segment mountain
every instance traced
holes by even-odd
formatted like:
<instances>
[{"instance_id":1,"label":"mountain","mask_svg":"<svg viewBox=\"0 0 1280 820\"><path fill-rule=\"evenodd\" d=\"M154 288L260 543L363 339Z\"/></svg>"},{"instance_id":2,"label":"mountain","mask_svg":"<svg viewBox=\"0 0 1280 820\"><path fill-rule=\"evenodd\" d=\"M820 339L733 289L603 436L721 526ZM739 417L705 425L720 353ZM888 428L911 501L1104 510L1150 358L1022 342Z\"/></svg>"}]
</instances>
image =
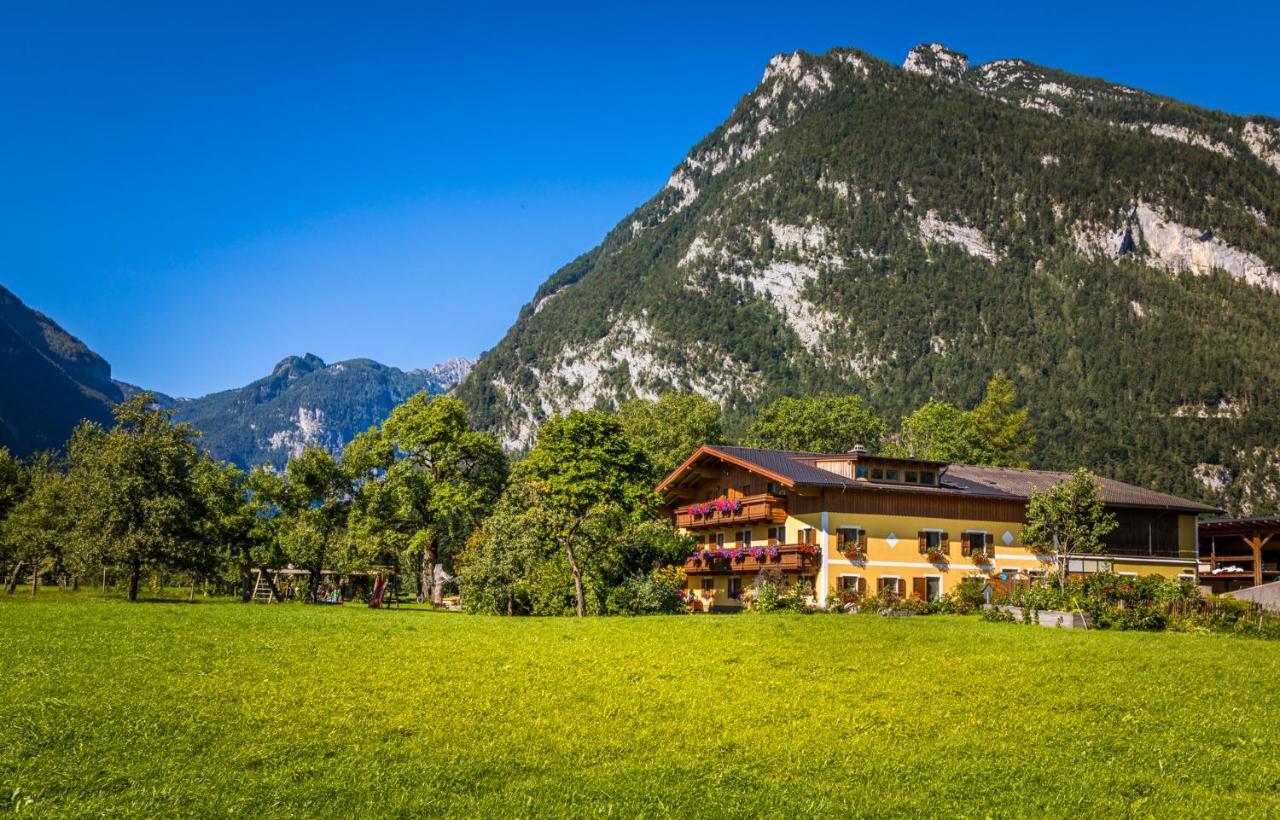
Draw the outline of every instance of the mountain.
<instances>
[{"instance_id":1,"label":"mountain","mask_svg":"<svg viewBox=\"0 0 1280 820\"><path fill-rule=\"evenodd\" d=\"M515 449L530 444L541 421L554 413L682 388L720 401L734 422L777 396L849 391L863 395L891 422L933 396L972 406L992 372L1004 371L1017 382L1037 432L1036 467L1065 469L1083 463L1118 478L1251 511L1276 504L1280 462L1280 120L1211 111L1138 90L1012 59L971 67L964 55L939 45L917 46L898 67L854 49L777 55L758 84L675 168L664 188L541 286L501 342L483 356L458 391L476 417Z\"/></svg>"},{"instance_id":2,"label":"mountain","mask_svg":"<svg viewBox=\"0 0 1280 820\"><path fill-rule=\"evenodd\" d=\"M0 286L0 391L0 444L16 454L25 455L35 451L62 447L77 423L86 418L105 423L111 422L111 405L122 398L121 390L111 379L110 366L106 361L44 314L27 306L6 288Z\"/></svg>"},{"instance_id":3,"label":"mountain","mask_svg":"<svg viewBox=\"0 0 1280 820\"><path fill-rule=\"evenodd\" d=\"M247 467L269 461L278 468L307 445L316 444L337 452L357 434L383 421L394 407L418 392L444 393L469 371L471 363L464 359L452 359L427 370L402 371L364 358L329 364L313 354L287 357L275 366L271 374L242 388L224 391L196 399L161 399L162 404L172 403L176 420L188 422L203 432L202 444L215 456Z\"/></svg>"}]
</instances>

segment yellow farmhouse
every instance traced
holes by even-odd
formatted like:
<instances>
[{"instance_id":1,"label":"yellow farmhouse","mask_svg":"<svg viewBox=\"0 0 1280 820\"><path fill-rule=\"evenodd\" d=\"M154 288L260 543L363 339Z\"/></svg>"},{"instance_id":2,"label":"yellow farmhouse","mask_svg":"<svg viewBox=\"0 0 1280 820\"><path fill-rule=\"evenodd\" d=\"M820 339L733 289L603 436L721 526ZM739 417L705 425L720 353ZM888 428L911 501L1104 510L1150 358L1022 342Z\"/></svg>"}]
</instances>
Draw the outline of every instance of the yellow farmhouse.
<instances>
[{"instance_id":1,"label":"yellow farmhouse","mask_svg":"<svg viewBox=\"0 0 1280 820\"><path fill-rule=\"evenodd\" d=\"M1018 580L1032 578L1052 569L1052 559L1035 554L1021 542L1028 495L1034 489L1046 489L1067 476L1054 472L972 466L868 455L862 448L833 455L724 446L702 446L656 487L678 528L694 536L698 546L685 565L692 597L702 610L738 608L742 591L761 569L777 570L788 584L809 582L822 605L831 590L852 588L864 595L887 591L933 599L953 589L964 577L977 574ZM1104 571L1195 579L1197 568L1197 514L1218 512L1209 506L1108 479L1099 480L1106 508L1117 516L1119 526L1107 537L1104 555L1073 557L1069 570L1076 573Z\"/></svg>"}]
</instances>

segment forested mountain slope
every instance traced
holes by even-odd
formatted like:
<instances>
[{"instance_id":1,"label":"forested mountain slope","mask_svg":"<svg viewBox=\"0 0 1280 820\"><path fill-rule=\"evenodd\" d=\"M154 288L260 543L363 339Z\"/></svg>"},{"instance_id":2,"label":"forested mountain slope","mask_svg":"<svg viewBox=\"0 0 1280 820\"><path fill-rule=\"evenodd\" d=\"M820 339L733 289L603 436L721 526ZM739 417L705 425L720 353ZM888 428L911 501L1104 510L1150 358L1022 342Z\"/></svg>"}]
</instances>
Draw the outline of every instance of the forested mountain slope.
<instances>
[{"instance_id":1,"label":"forested mountain slope","mask_svg":"<svg viewBox=\"0 0 1280 820\"><path fill-rule=\"evenodd\" d=\"M27 306L6 288L0 285L0 445L19 455L63 446L75 425L85 418L107 422L111 417L111 405L121 399L121 390L112 380L109 363L45 315Z\"/></svg>"},{"instance_id":2,"label":"forested mountain slope","mask_svg":"<svg viewBox=\"0 0 1280 820\"><path fill-rule=\"evenodd\" d=\"M1009 59L971 68L964 56L937 46L920 46L898 67L855 50L778 55L724 123L691 150L659 193L626 218L595 248L550 276L501 342L483 357L458 391L476 415L514 448L529 444L540 421L557 412L677 389L693 390L721 401L733 417L780 395L834 392L862 393L890 421L934 396L972 407L991 373L1002 369L1016 380L1038 434L1035 466L1062 469L1083 463L1118 478L1185 495L1224 500L1237 510L1259 509L1275 501L1280 417L1280 120L1215 113L1141 91Z\"/></svg>"}]
</instances>

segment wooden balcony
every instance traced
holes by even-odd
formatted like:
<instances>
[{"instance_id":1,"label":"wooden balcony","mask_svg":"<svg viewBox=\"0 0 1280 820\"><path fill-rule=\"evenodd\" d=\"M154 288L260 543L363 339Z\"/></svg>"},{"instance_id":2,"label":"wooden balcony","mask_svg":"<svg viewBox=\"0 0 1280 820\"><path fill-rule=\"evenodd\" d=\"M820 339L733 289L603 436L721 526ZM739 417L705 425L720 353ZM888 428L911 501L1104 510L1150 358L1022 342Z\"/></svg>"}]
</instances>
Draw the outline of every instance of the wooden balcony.
<instances>
[{"instance_id":1,"label":"wooden balcony","mask_svg":"<svg viewBox=\"0 0 1280 820\"><path fill-rule=\"evenodd\" d=\"M678 507L675 511L675 522L677 527L691 530L729 527L754 524L777 525L786 523L787 512L784 500L769 494L756 494L738 499L740 506L737 510L720 510L712 508L700 514L695 514L693 509L710 507L714 507L715 502L706 502Z\"/></svg>"},{"instance_id":2,"label":"wooden balcony","mask_svg":"<svg viewBox=\"0 0 1280 820\"><path fill-rule=\"evenodd\" d=\"M783 572L817 572L822 561L814 545L792 544L773 547L759 547L763 552L758 556L753 556L742 547L740 557L722 557L718 555L708 558L701 557L702 551L686 560L684 568L687 575L732 574L753 574L765 569ZM725 550L737 550L733 546ZM768 553L776 551L776 556Z\"/></svg>"}]
</instances>

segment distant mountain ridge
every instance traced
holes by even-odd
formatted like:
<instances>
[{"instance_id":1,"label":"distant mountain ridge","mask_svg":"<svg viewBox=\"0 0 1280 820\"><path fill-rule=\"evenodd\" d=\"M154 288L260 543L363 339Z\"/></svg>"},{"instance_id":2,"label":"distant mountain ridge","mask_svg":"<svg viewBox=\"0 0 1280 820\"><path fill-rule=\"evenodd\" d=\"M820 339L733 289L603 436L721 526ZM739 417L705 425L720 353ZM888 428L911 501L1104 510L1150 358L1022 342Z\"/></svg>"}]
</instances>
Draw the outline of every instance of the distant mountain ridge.
<instances>
[{"instance_id":1,"label":"distant mountain ridge","mask_svg":"<svg viewBox=\"0 0 1280 820\"><path fill-rule=\"evenodd\" d=\"M1063 470L1083 463L1121 479L1246 510L1277 505L1280 463L1280 120L1211 111L1139 90L1013 59L971 67L964 54L932 43L914 48L900 66L851 48L775 55L757 86L675 166L665 186L587 251L547 278L498 345L484 354L457 392L476 418L512 448L527 448L550 415L678 389L710 396L739 421L779 395L861 393L891 422L933 396L972 407L993 371L1014 378L1038 433L1035 466Z\"/></svg>"},{"instance_id":2,"label":"distant mountain ridge","mask_svg":"<svg viewBox=\"0 0 1280 820\"><path fill-rule=\"evenodd\" d=\"M405 371L364 358L328 364L313 354L286 357L265 377L246 386L193 399L177 398L150 390L158 404L174 411L177 420L189 422L203 433L202 445L217 457L245 466L269 462L280 468L290 456L311 443L338 452L353 436L384 420L393 407L418 392L445 393L467 375L473 363L465 358L452 358L430 368ZM76 425L85 418L109 426L112 405L146 390L142 387L113 380L108 362L48 317L22 303L15 295L0 285L0 445L22 456L38 450L62 448Z\"/></svg>"},{"instance_id":3,"label":"distant mountain ridge","mask_svg":"<svg viewBox=\"0 0 1280 820\"><path fill-rule=\"evenodd\" d=\"M242 388L223 391L195 399L173 400L175 419L191 423L204 433L203 444L214 456L245 466L269 462L278 468L308 445L318 445L337 453L357 434L383 421L394 407L418 392L445 393L467 373L472 363L465 359L451 359L429 369L405 371L363 358L328 364L319 357L309 353L302 356L289 356L279 362L270 374Z\"/></svg>"}]
</instances>

